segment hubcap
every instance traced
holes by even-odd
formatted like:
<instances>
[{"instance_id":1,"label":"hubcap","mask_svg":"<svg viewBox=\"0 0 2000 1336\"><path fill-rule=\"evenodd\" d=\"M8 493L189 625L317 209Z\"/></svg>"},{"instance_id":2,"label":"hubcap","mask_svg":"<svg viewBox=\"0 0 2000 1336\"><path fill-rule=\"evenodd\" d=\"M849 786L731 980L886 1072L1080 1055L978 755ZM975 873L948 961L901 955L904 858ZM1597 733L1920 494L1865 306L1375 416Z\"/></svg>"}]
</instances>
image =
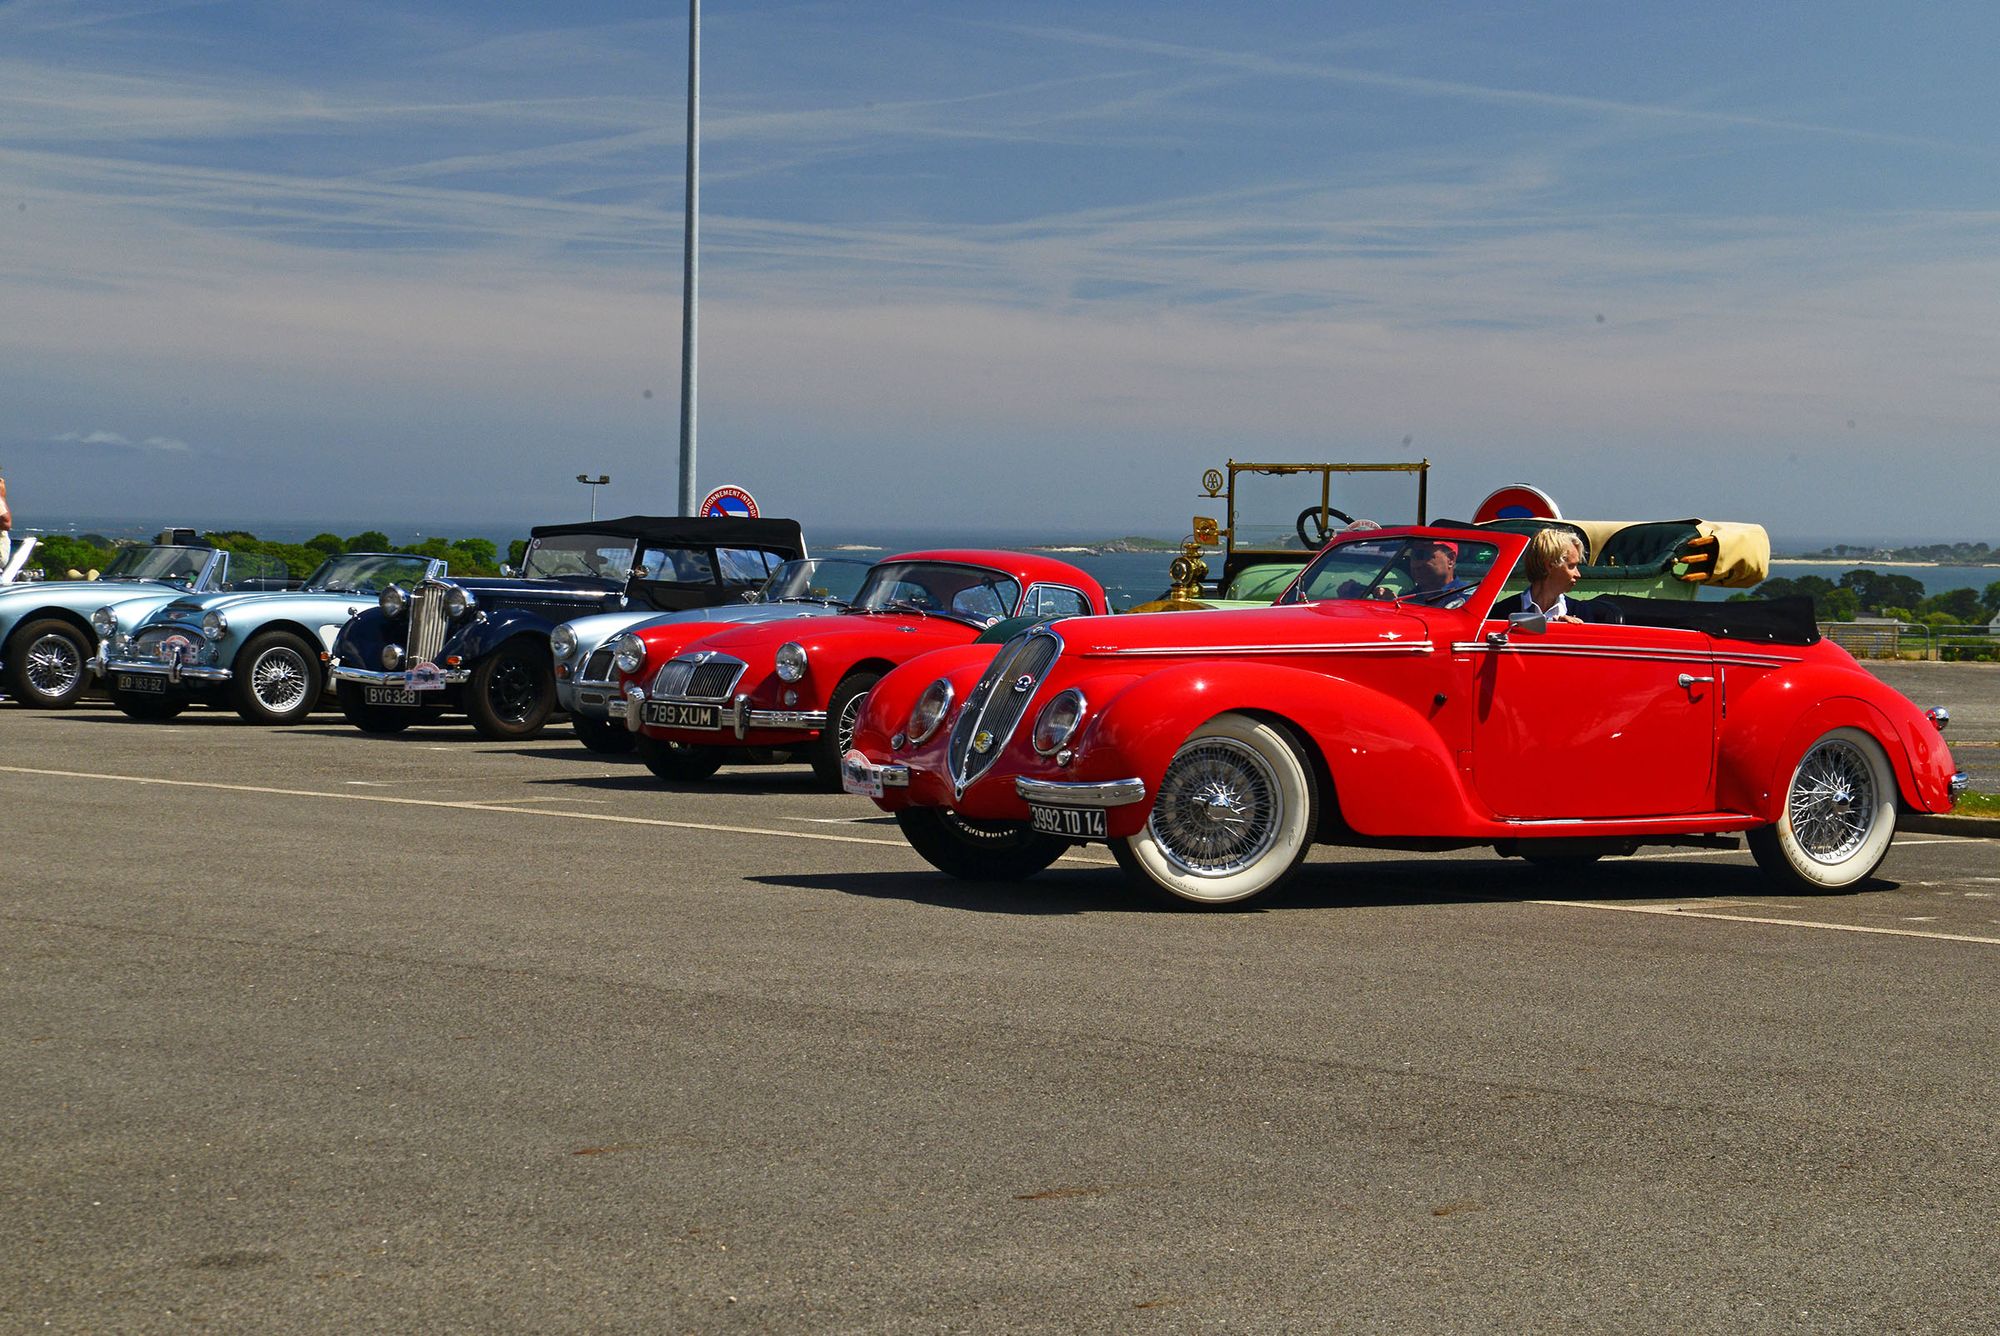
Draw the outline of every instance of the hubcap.
<instances>
[{"instance_id":1,"label":"hubcap","mask_svg":"<svg viewBox=\"0 0 2000 1336\"><path fill-rule=\"evenodd\" d=\"M1788 809L1792 835L1803 852L1821 863L1836 864L1853 855L1867 839L1874 825L1877 801L1873 774L1865 756L1852 742L1833 738L1815 746L1801 763L1789 794Z\"/></svg>"},{"instance_id":2,"label":"hubcap","mask_svg":"<svg viewBox=\"0 0 2000 1336\"><path fill-rule=\"evenodd\" d=\"M258 700L266 707L276 712L284 712L297 708L304 699L306 691L305 663L296 653L288 650L275 650L261 657L252 669L252 688Z\"/></svg>"},{"instance_id":3,"label":"hubcap","mask_svg":"<svg viewBox=\"0 0 2000 1336\"><path fill-rule=\"evenodd\" d=\"M59 697L71 691L79 682L82 670L82 660L74 644L62 636L48 635L35 640L28 648L25 660L25 676L28 683L37 693L50 697Z\"/></svg>"},{"instance_id":4,"label":"hubcap","mask_svg":"<svg viewBox=\"0 0 2000 1336\"><path fill-rule=\"evenodd\" d=\"M493 675L491 694L495 714L508 722L520 722L529 716L536 699L536 684L532 673L521 663L511 661L500 666Z\"/></svg>"},{"instance_id":5,"label":"hubcap","mask_svg":"<svg viewBox=\"0 0 2000 1336\"><path fill-rule=\"evenodd\" d=\"M1226 877L1249 867L1271 850L1277 838L1280 817L1277 776L1263 756L1238 740L1220 737L1203 739L1181 750L1167 769L1149 824L1155 840L1169 861L1185 873L1207 877Z\"/></svg>"}]
</instances>

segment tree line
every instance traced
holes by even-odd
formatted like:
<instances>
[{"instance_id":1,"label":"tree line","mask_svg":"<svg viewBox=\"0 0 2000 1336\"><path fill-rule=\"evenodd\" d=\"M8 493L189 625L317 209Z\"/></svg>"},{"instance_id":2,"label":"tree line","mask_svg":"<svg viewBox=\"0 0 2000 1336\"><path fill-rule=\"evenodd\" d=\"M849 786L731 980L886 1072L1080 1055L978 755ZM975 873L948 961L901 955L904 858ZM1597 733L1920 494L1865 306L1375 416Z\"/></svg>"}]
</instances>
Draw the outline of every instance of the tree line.
<instances>
[{"instance_id":1,"label":"tree line","mask_svg":"<svg viewBox=\"0 0 2000 1336\"><path fill-rule=\"evenodd\" d=\"M269 557L283 563L291 578L302 580L328 558L352 552L401 553L444 559L453 575L500 575L502 562L496 544L484 538L428 538L416 544L394 544L381 531L367 531L345 538L324 532L298 544L263 539L243 531L215 531L202 534L203 541L236 554ZM65 579L69 571L103 570L121 544L97 534L69 535L42 535L30 563L39 565L47 579ZM518 566L527 541L515 540L510 546L508 561Z\"/></svg>"},{"instance_id":2,"label":"tree line","mask_svg":"<svg viewBox=\"0 0 2000 1336\"><path fill-rule=\"evenodd\" d=\"M1814 575L1766 580L1749 594L1735 597L1769 598L1798 595L1811 598L1819 621L1852 621L1861 616L1881 617L1909 623L1937 626L1982 624L2000 613L2000 580L1987 585L1982 593L1967 586L1927 596L1921 582L1910 576L1856 568L1841 575L1837 581Z\"/></svg>"}]
</instances>

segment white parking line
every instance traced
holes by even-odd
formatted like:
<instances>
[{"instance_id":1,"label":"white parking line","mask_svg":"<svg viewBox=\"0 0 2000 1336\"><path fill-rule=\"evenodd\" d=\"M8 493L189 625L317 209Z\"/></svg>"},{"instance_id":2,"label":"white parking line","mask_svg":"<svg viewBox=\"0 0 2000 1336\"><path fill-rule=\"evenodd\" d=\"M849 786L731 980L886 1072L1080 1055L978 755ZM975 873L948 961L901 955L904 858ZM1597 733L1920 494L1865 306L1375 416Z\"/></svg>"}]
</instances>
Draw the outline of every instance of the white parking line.
<instances>
[{"instance_id":1,"label":"white parking line","mask_svg":"<svg viewBox=\"0 0 2000 1336\"><path fill-rule=\"evenodd\" d=\"M1582 901L1532 901L1527 903L1549 907L1646 914L1687 919L1704 919L1805 929L1993 945L2000 946L2000 937L1992 937L1804 920L1794 920L1747 915L1688 910L1676 905L1629 905Z\"/></svg>"}]
</instances>

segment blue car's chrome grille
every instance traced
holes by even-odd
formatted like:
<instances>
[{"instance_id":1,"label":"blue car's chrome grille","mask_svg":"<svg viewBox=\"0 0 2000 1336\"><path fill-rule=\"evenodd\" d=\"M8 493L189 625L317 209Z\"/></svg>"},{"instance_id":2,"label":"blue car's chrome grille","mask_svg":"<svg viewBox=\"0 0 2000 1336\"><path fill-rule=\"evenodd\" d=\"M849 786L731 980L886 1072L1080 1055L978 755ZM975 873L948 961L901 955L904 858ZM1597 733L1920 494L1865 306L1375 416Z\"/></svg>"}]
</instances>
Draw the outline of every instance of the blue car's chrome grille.
<instances>
[{"instance_id":1,"label":"blue car's chrome grille","mask_svg":"<svg viewBox=\"0 0 2000 1336\"><path fill-rule=\"evenodd\" d=\"M705 653L671 660L657 673L651 692L653 699L672 699L679 698L725 700L745 669L745 664L737 659Z\"/></svg>"},{"instance_id":2,"label":"blue car's chrome grille","mask_svg":"<svg viewBox=\"0 0 2000 1336\"><path fill-rule=\"evenodd\" d=\"M952 730L946 758L954 785L960 793L992 767L1007 744L1039 687L1061 652L1061 640L1045 626L1038 626L1004 645L972 691Z\"/></svg>"},{"instance_id":3,"label":"blue car's chrome grille","mask_svg":"<svg viewBox=\"0 0 2000 1336\"><path fill-rule=\"evenodd\" d=\"M435 662L442 648L449 620L444 607L446 585L432 581L425 581L418 584L409 596L409 629L406 656L411 661Z\"/></svg>"}]
</instances>

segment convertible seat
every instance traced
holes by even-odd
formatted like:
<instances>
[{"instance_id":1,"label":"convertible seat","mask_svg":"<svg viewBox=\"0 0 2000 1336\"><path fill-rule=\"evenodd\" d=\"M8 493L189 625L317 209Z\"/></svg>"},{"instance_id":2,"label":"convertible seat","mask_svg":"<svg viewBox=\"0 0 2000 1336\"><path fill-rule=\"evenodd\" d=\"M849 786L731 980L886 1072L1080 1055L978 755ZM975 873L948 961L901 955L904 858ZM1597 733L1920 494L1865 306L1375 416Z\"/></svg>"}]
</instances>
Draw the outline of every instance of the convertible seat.
<instances>
[{"instance_id":1,"label":"convertible seat","mask_svg":"<svg viewBox=\"0 0 2000 1336\"><path fill-rule=\"evenodd\" d=\"M1615 608L1626 625L1695 630L1718 638L1773 644L1811 645L1820 639L1811 598L1803 596L1759 600L1747 599L1713 602L1645 598L1631 595L1603 594L1593 602Z\"/></svg>"}]
</instances>

